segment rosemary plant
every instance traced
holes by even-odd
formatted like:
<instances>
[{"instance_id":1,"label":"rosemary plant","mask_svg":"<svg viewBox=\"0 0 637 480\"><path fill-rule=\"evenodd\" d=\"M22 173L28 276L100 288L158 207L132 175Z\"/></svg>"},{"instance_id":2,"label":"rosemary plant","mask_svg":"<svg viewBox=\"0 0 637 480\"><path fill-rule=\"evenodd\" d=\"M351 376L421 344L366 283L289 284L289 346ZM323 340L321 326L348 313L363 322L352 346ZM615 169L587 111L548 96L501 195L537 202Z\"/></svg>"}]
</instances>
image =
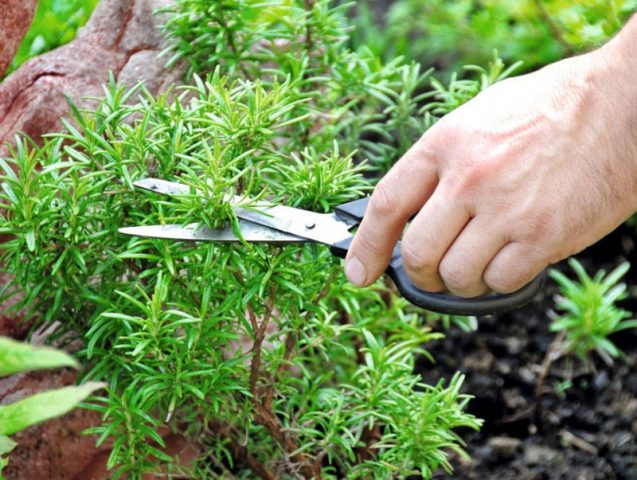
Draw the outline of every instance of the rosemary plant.
<instances>
[{"instance_id":1,"label":"rosemary plant","mask_svg":"<svg viewBox=\"0 0 637 480\"><path fill-rule=\"evenodd\" d=\"M631 318L631 313L616 304L628 296L626 284L619 282L631 266L626 261L606 275L605 270L599 270L594 277L589 276L583 266L575 259L570 259L569 264L577 276L577 280L573 280L556 270L551 270L550 274L560 287L556 308L559 313L550 325L553 332L562 332L566 336L563 353L572 353L584 360L593 352L598 353L608 364L612 363L612 359L620 356L621 352L608 336L620 331L637 327L637 320Z\"/></svg>"},{"instance_id":2,"label":"rosemary plant","mask_svg":"<svg viewBox=\"0 0 637 480\"><path fill-rule=\"evenodd\" d=\"M24 309L34 323L60 321L64 333L84 336L85 379L108 381L108 395L92 406L105 414L102 424L93 429L101 442L114 442L108 465L115 477L141 478L144 473L181 469L162 449L165 427L184 435L199 446L200 458L186 473L195 478L393 478L416 474L429 479L438 468L451 472L448 451L464 454L456 427L479 428L481 422L466 412L468 397L460 392L462 375L428 386L413 371L415 356L425 353L422 345L438 335L422 324L421 317L381 281L366 289L354 288L345 281L340 263L324 247L202 244L131 238L116 233L120 226L165 223L231 224L236 221L226 196L241 195L246 206L258 199L324 211L369 192L375 170L386 169L432 121L423 92L429 73L398 60L384 64L368 50L348 51L345 6L332 6L330 1L178 0L168 10L167 37L172 39L171 56L190 63L189 84L154 98L141 86L125 90L111 81L91 111L74 108L63 132L51 134L40 147L27 139L17 139L10 157L2 160L1 233L13 236L2 248L1 265L15 276L15 286L4 295L18 295L17 309ZM194 194L162 199L132 189L134 180L148 175L189 184ZM478 79L470 90L477 93L481 84Z\"/></svg>"}]
</instances>

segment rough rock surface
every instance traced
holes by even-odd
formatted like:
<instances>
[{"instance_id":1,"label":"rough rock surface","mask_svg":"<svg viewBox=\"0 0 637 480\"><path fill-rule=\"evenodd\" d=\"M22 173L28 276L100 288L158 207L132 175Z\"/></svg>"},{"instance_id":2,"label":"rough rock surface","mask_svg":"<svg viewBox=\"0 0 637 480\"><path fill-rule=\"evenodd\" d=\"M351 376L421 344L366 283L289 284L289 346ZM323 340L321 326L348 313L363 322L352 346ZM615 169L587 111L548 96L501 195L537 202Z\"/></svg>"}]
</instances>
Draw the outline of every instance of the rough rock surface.
<instances>
[{"instance_id":1,"label":"rough rock surface","mask_svg":"<svg viewBox=\"0 0 637 480\"><path fill-rule=\"evenodd\" d=\"M13 436L18 445L9 458L9 465L3 472L6 479L33 479L62 480L72 479L89 466L95 456L106 448L99 450L94 447L96 438L81 434L85 429L99 422L99 415L94 412L82 409L76 409L63 417L63 421L53 420L32 427ZM16 375L0 380L0 404L8 404L38 392L74 384L76 373L68 369L63 369L50 372L34 372Z\"/></svg>"},{"instance_id":2,"label":"rough rock surface","mask_svg":"<svg viewBox=\"0 0 637 480\"><path fill-rule=\"evenodd\" d=\"M27 326L23 323L19 321L20 316L13 312L9 312L9 307L16 303L16 298L11 298L0 303L0 335L16 338L21 338L25 333ZM0 286L3 287L12 281L12 277L5 273L0 273ZM0 399L2 396L2 390L0 387ZM0 242L2 241L2 237L0 237Z\"/></svg>"},{"instance_id":3,"label":"rough rock surface","mask_svg":"<svg viewBox=\"0 0 637 480\"><path fill-rule=\"evenodd\" d=\"M152 13L170 0L103 0L97 7L88 23L72 43L28 61L0 84L0 156L6 155L8 146L18 132L23 132L38 140L42 134L61 129L61 119L69 109L63 94L69 95L80 107L91 105L88 97L100 95L111 71L118 82L129 86L143 81L151 93L157 93L181 78L179 69L167 70L164 59L157 56L163 48L159 25L162 18ZM57 480L106 478L94 465L102 463L107 451L95 448L95 438L85 436L80 433L100 420L97 414L84 410L75 410L64 417L32 427L15 436L19 446L11 453L5 479L38 479ZM9 403L30 394L74 383L76 373L66 369L51 372L22 374L0 380L0 403ZM22 2L0 0L0 31L7 43L0 42L0 72L15 52L12 46L28 27L36 0ZM21 336L25 331L15 317L6 313L6 305L0 305L0 335ZM11 281L10 277L1 274L0 281L4 285ZM15 25L9 34L5 37L5 25ZM18 15L19 6L25 10Z\"/></svg>"},{"instance_id":4,"label":"rough rock surface","mask_svg":"<svg viewBox=\"0 0 637 480\"><path fill-rule=\"evenodd\" d=\"M180 69L169 70L165 66L165 59L157 56L164 47L159 27L163 18L153 14L155 10L169 4L171 0L103 0L97 7L88 23L71 43L28 61L0 84L0 156L6 155L8 146L18 132L24 132L36 140L43 134L61 128L61 119L69 109L64 94L70 96L79 107L90 105L89 97L101 96L103 84L108 81L109 71L113 73L118 82L129 86L143 81L151 93L157 93L179 80L182 74ZM11 0L0 0L0 31L3 37L0 47L0 68L4 57L14 53L8 46L18 37L18 29L23 23L27 29L37 0L18 2ZM6 314L6 305L0 305L0 335L20 336L24 329L16 326L16 321ZM0 284L5 285L11 278L0 274ZM5 26L15 25L14 29L8 29L5 38ZM17 21L21 10L23 18Z\"/></svg>"},{"instance_id":5,"label":"rough rock surface","mask_svg":"<svg viewBox=\"0 0 637 480\"><path fill-rule=\"evenodd\" d=\"M22 39L26 33L32 21L37 3L37 0L0 0L0 32L2 32L2 38L0 41L0 76L4 73L13 59Z\"/></svg>"},{"instance_id":6,"label":"rough rock surface","mask_svg":"<svg viewBox=\"0 0 637 480\"><path fill-rule=\"evenodd\" d=\"M169 0L103 0L97 7L88 23L71 43L30 60L6 79L0 86L0 145L12 140L16 133L23 132L36 139L44 133L57 130L61 127L60 119L69 109L63 94L68 94L80 107L91 102L85 97L100 96L110 70L121 84L132 84L143 81L153 94L180 79L180 70L168 70L165 66L165 58L157 58L163 48L162 37L158 27L162 16L152 14L156 9L166 5ZM6 154L6 146L0 146L0 155Z\"/></svg>"},{"instance_id":7,"label":"rough rock surface","mask_svg":"<svg viewBox=\"0 0 637 480\"><path fill-rule=\"evenodd\" d=\"M83 409L75 409L62 418L45 422L12 436L18 445L9 457L9 465L3 472L5 480L23 480L27 479L40 480L100 480L110 478L106 465L111 445L108 441L99 448L95 447L96 437L82 434L84 430L99 423L101 417L98 413ZM76 372L70 369L59 369L52 371L32 372L14 375L0 380L0 405L12 403L35 393L74 384L76 379ZM194 461L199 453L198 448L180 435L172 434L167 430L160 432L166 444L165 452L177 459L183 465L187 465ZM158 477L147 476L148 480Z\"/></svg>"}]
</instances>

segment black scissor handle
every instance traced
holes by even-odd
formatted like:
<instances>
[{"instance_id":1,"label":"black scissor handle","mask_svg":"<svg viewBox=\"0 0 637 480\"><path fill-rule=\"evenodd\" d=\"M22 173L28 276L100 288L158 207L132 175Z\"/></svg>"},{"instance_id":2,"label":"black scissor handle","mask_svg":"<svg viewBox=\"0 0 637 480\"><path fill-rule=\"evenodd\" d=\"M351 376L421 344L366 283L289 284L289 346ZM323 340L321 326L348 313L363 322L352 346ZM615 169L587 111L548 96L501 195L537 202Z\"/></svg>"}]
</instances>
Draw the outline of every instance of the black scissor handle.
<instances>
[{"instance_id":1,"label":"black scissor handle","mask_svg":"<svg viewBox=\"0 0 637 480\"><path fill-rule=\"evenodd\" d=\"M546 277L546 272L543 272L522 288L510 294L496 294L486 295L470 298L463 298L448 294L426 292L417 288L410 280L404 268L400 248L400 241L394 249L391 261L386 272L394 282L400 294L411 303L420 307L437 312L458 315L485 315L494 314L520 307L528 303L535 297L542 287Z\"/></svg>"},{"instance_id":2,"label":"black scissor handle","mask_svg":"<svg viewBox=\"0 0 637 480\"><path fill-rule=\"evenodd\" d=\"M545 271L519 290L509 294L491 294L470 298L465 298L443 293L433 293L424 291L415 286L409 278L404 268L401 253L401 241L394 247L391 260L386 272L394 282L401 295L414 305L436 312L457 315L485 315L498 313L520 307L530 302L541 289L546 278ZM361 221L365 214L370 197L365 197L341 205L335 208L335 215L349 224L356 225ZM353 236L331 247L332 254L344 258L350 246Z\"/></svg>"},{"instance_id":3,"label":"black scissor handle","mask_svg":"<svg viewBox=\"0 0 637 480\"><path fill-rule=\"evenodd\" d=\"M508 294L492 294L469 298L465 298L443 293L433 293L424 291L415 286L409 278L404 268L401 253L401 242L398 242L394 248L391 260L386 272L393 281L401 295L411 303L425 309L441 313L457 315L485 315L494 314L520 307L528 303L535 297L542 287L546 277L546 272L543 272L537 277L518 291ZM333 246L331 250L334 255L344 258L353 238L352 237Z\"/></svg>"}]
</instances>

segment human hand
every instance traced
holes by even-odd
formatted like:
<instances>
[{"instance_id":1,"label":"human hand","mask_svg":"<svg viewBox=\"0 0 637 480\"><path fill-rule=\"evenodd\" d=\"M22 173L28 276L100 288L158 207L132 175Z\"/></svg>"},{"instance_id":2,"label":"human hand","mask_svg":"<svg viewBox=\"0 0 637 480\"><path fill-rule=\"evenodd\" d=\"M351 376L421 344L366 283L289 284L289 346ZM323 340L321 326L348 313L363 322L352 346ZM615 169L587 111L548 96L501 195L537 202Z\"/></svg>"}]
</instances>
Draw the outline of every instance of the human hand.
<instances>
[{"instance_id":1,"label":"human hand","mask_svg":"<svg viewBox=\"0 0 637 480\"><path fill-rule=\"evenodd\" d=\"M347 255L345 271L351 282L362 286L370 284L383 273L408 219L417 214L402 236L402 254L405 268L413 283L427 291L447 290L462 297L476 296L491 290L506 294L522 287L549 265L575 253L603 237L626 219L637 207L637 89L634 85L635 68L620 55L618 46L612 42L601 50L557 63L531 74L497 83L435 124L399 161L379 183L372 196L364 218Z\"/></svg>"}]
</instances>

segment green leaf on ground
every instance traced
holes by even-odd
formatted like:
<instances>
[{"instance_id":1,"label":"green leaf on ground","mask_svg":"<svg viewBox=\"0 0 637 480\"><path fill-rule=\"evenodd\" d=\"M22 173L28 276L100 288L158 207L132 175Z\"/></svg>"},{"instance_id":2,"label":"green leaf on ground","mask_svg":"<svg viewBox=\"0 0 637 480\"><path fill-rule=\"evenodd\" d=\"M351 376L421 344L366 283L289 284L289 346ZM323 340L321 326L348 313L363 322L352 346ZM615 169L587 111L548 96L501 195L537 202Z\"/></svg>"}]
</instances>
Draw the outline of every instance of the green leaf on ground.
<instances>
[{"instance_id":1,"label":"green leaf on ground","mask_svg":"<svg viewBox=\"0 0 637 480\"><path fill-rule=\"evenodd\" d=\"M46 369L64 367L69 367L78 368L78 364L75 359L65 352L48 347L36 346L29 344L20 342L4 337L0 337L0 377L7 376L16 373L31 370Z\"/></svg>"},{"instance_id":2,"label":"green leaf on ground","mask_svg":"<svg viewBox=\"0 0 637 480\"><path fill-rule=\"evenodd\" d=\"M7 436L3 435L0 435L0 455L3 455L8 453L14 449L17 444Z\"/></svg>"},{"instance_id":3,"label":"green leaf on ground","mask_svg":"<svg viewBox=\"0 0 637 480\"><path fill-rule=\"evenodd\" d=\"M10 435L37 423L65 414L95 391L105 387L105 383L95 382L90 382L80 386L71 386L36 394L11 404L0 406L0 435Z\"/></svg>"}]
</instances>

